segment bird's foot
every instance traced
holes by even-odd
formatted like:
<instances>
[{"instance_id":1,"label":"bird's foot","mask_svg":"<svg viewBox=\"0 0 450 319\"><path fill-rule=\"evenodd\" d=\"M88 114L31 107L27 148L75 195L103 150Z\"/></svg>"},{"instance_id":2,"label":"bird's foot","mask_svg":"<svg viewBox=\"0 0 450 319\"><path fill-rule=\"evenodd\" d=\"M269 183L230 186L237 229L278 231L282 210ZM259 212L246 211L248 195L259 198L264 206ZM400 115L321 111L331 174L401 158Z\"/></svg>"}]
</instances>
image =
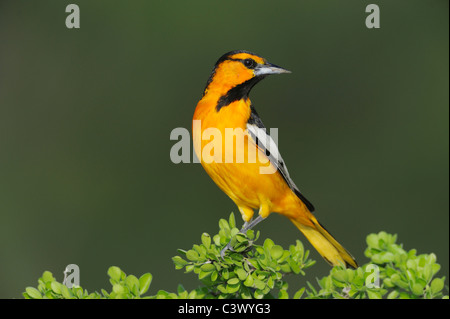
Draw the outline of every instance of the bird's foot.
<instances>
[{"instance_id":1,"label":"bird's foot","mask_svg":"<svg viewBox=\"0 0 450 319\"><path fill-rule=\"evenodd\" d=\"M253 227L261 221L264 219L260 216L259 216L253 220L249 222L245 222L242 228L239 232L245 234L248 232L246 231L250 229ZM221 250L220 255L223 261L226 251L229 250L234 251L234 250L231 245L231 239L227 245Z\"/></svg>"}]
</instances>

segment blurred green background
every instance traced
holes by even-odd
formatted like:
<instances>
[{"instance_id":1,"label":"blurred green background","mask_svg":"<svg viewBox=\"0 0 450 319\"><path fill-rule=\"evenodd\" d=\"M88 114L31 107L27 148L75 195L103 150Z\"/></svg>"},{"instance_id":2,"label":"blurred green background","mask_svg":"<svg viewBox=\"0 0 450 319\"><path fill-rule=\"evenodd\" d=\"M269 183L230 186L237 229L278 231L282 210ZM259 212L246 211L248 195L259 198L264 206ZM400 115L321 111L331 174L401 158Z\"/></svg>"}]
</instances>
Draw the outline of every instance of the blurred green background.
<instances>
[{"instance_id":1,"label":"blurred green background","mask_svg":"<svg viewBox=\"0 0 450 319\"><path fill-rule=\"evenodd\" d=\"M217 233L219 219L238 209L213 183L199 164L173 164L170 160L170 132L178 126L190 129L193 112L215 61L225 52L239 48L253 51L294 73L268 78L255 87L250 97L267 127L279 127L279 148L298 187L317 207L316 216L362 264L367 261L363 254L366 234L382 230L398 234L406 249L416 248L419 253L435 252L442 267L441 276L449 274L449 181L448 177L449 27L448 1L229 1L46 1L0 0L0 298L20 298L26 286L35 285L43 270L50 270L61 281L66 264L79 264L82 286L90 291L109 287L106 271L113 264L134 275L151 272L154 276L150 294L160 289L175 291L179 282L191 290L199 285L194 275L175 270L171 258L179 247L186 249L199 242L201 232ZM300 238L311 249L299 231L285 218L275 214L258 226L263 239L269 237L286 248ZM365 28L365 6L377 2L381 11L381 29ZM65 8L71 2L81 6L81 29L67 29ZM328 266L315 251L311 255L319 262L308 272L309 280L328 274ZM291 277L290 282L294 288L302 279Z\"/></svg>"}]
</instances>

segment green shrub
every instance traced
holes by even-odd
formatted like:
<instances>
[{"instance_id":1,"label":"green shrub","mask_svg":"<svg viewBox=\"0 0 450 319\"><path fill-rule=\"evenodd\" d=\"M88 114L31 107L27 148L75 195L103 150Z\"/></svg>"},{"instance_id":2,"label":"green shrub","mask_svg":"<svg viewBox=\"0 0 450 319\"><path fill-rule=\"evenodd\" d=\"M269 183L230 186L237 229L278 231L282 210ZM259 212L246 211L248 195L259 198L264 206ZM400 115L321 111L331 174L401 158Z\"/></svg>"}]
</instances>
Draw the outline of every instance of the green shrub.
<instances>
[{"instance_id":1,"label":"green shrub","mask_svg":"<svg viewBox=\"0 0 450 319\"><path fill-rule=\"evenodd\" d=\"M435 277L440 268L433 253L417 255L416 250L405 251L402 246L396 243L397 236L383 232L368 235L366 241L368 246L364 255L369 258L369 262L354 270L336 266L331 269L329 275L315 281L317 286L309 282L304 287L293 293L288 291L288 284L284 277L289 274L305 276L305 270L314 265L315 261L309 259L309 252L298 239L288 250L276 244L270 239L265 239L262 245L255 244L260 233L250 230L245 234L239 232L233 213L228 220L223 219L219 220L219 233L211 237L208 233L201 234L201 243L195 245L189 250L178 250L179 255L172 258L176 269L195 274L201 283L199 287L189 292L180 285L175 293L161 290L152 295L145 296L153 279L149 272L137 278L133 275L127 275L119 268L114 266L109 268L107 273L112 287L110 293L101 288L101 293L96 292L90 293L80 287L68 288L57 281L50 272L45 271L39 280L37 288L28 287L22 295L28 299L102 299L133 298L172 299L178 298L187 299L239 298L246 299L276 298L283 299L291 298L326 299L333 298L358 299L367 298L372 299L389 298L414 299L449 298L444 292L445 277ZM231 240L231 246L222 259L220 252Z\"/></svg>"}]
</instances>

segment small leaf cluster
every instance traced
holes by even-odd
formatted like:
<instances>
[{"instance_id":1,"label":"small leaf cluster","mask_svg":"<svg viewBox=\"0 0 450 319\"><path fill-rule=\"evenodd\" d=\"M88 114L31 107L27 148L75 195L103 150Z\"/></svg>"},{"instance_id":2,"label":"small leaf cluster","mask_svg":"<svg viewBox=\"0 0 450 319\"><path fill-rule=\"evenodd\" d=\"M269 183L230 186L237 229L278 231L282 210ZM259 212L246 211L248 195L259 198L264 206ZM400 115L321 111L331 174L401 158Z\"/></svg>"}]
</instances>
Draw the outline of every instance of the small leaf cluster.
<instances>
[{"instance_id":1,"label":"small leaf cluster","mask_svg":"<svg viewBox=\"0 0 450 319\"><path fill-rule=\"evenodd\" d=\"M435 278L441 267L436 261L436 256L434 253L417 255L417 251L414 249L407 251L403 249L402 245L396 244L397 235L392 235L385 232L380 232L377 234L370 234L366 240L368 246L365 252L366 257L370 258L373 263L380 266L380 277L383 281L383 286L391 291L387 297L393 299L397 298L408 299L413 299L422 298L426 299L439 298L449 298L443 295L445 277Z\"/></svg>"},{"instance_id":2,"label":"small leaf cluster","mask_svg":"<svg viewBox=\"0 0 450 319\"><path fill-rule=\"evenodd\" d=\"M109 293L102 289L102 294L108 299L137 299L141 298L148 290L152 281L152 275L149 273L143 274L139 279L133 275L126 275L119 267L113 266L108 269L108 274L110 278L110 282L112 286L112 291ZM151 298L149 297L142 297L144 298Z\"/></svg>"},{"instance_id":3,"label":"small leaf cluster","mask_svg":"<svg viewBox=\"0 0 450 319\"><path fill-rule=\"evenodd\" d=\"M307 298L345 298L360 299L364 298L375 299L385 298L389 299L448 298L443 293L445 278L433 278L440 269L440 265L436 263L436 255L432 253L418 255L415 249L407 251L400 245L396 243L397 236L382 232L368 235L366 241L368 246L365 252L366 257L370 258L370 262L355 270L336 266L331 270L329 275L318 280L319 289L314 288L314 286L308 282ZM373 282L374 278L378 279L379 283Z\"/></svg>"},{"instance_id":4,"label":"small leaf cluster","mask_svg":"<svg viewBox=\"0 0 450 319\"><path fill-rule=\"evenodd\" d=\"M368 275L372 274L372 272L364 271L365 267L359 267L356 269L346 269L340 266L334 266L331 270L329 275L317 281L321 289L317 290L312 284L308 282L307 283L309 289L306 290L306 298L311 299L380 299L388 291L375 285L368 285Z\"/></svg>"},{"instance_id":5,"label":"small leaf cluster","mask_svg":"<svg viewBox=\"0 0 450 319\"><path fill-rule=\"evenodd\" d=\"M278 291L277 298L288 298L288 285L284 278L285 274L298 274L305 275L304 269L312 266L315 262L309 259L309 251L305 250L301 242L297 240L296 245L291 245L287 251L267 238L262 245L255 244L260 232L256 233L252 230L248 230L245 234L240 232L236 225L233 212L227 220L223 219L219 220L219 233L211 237L208 233L204 233L201 237L201 244L195 245L189 250L178 250L182 256L172 257L176 269L185 269L186 273L194 272L204 286L192 292L196 298L236 298L249 299L274 298L273 290ZM195 297L182 290L179 294L166 294L157 296L162 298L189 297ZM227 251L222 259L220 252L226 247L229 242L232 248Z\"/></svg>"},{"instance_id":6,"label":"small leaf cluster","mask_svg":"<svg viewBox=\"0 0 450 319\"><path fill-rule=\"evenodd\" d=\"M126 275L119 267L113 266L108 269L109 280L112 286L112 291L108 292L102 288L101 293L95 292L91 293L79 286L74 286L70 288L56 280L51 272L47 271L43 273L42 277L38 279L38 288L27 287L23 295L26 299L129 299L150 298L143 296L149 288L152 280L152 275L149 273L142 275L139 279L133 275Z\"/></svg>"}]
</instances>

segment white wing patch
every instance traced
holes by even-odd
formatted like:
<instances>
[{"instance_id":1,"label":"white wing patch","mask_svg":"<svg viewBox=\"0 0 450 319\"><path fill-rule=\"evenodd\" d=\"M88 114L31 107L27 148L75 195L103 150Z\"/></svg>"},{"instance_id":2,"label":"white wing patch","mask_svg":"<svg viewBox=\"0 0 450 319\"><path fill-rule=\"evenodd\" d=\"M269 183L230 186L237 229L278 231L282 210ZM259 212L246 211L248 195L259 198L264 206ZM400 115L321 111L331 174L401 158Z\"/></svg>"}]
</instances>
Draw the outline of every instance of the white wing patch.
<instances>
[{"instance_id":1,"label":"white wing patch","mask_svg":"<svg viewBox=\"0 0 450 319\"><path fill-rule=\"evenodd\" d=\"M271 136L267 132L265 128L261 128L254 124L247 124L247 129L250 135L255 141L258 146L263 150L266 155L271 157L271 161L274 165L279 162L284 165L283 159L282 159L278 149L277 145ZM272 160L273 157L273 162Z\"/></svg>"},{"instance_id":2,"label":"white wing patch","mask_svg":"<svg viewBox=\"0 0 450 319\"><path fill-rule=\"evenodd\" d=\"M289 175L287 168L275 142L264 127L259 127L254 124L247 124L247 129L250 136L254 139L255 143L263 152L267 156L271 162L283 176L290 186L297 188L292 180Z\"/></svg>"}]
</instances>

